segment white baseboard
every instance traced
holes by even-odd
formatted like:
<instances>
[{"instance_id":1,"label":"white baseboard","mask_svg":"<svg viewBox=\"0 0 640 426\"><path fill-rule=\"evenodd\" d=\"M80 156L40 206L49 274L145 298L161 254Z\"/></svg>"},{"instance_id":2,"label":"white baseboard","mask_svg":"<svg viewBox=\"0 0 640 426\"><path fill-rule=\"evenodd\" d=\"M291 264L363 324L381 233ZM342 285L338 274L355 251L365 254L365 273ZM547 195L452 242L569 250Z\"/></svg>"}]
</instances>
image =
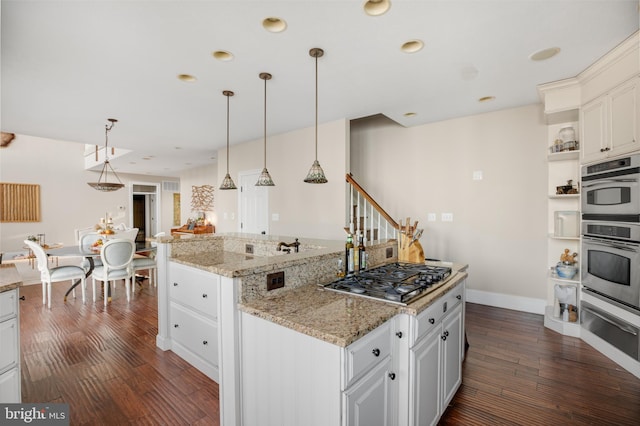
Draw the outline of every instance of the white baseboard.
<instances>
[{"instance_id":1,"label":"white baseboard","mask_svg":"<svg viewBox=\"0 0 640 426\"><path fill-rule=\"evenodd\" d=\"M545 312L546 300L542 299L537 299L519 296L509 295L478 290L466 288L466 302L475 303L502 308L544 315Z\"/></svg>"}]
</instances>

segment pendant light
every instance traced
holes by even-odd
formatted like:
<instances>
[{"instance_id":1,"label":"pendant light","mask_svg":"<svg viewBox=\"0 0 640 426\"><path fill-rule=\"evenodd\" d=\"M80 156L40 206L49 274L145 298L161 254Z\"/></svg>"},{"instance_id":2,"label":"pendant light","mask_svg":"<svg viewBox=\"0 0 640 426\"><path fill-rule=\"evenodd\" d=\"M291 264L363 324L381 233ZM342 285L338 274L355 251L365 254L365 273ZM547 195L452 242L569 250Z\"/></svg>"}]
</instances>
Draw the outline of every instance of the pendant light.
<instances>
[{"instance_id":1,"label":"pendant light","mask_svg":"<svg viewBox=\"0 0 640 426\"><path fill-rule=\"evenodd\" d=\"M88 182L88 185L99 191L106 192L116 191L124 187L124 185L120 180L110 164L108 156L108 134L114 125L118 120L111 118L107 120L112 124L105 125L105 159L99 178L97 182ZM118 181L118 183L112 182L108 182L108 177L109 169Z\"/></svg>"},{"instance_id":2,"label":"pendant light","mask_svg":"<svg viewBox=\"0 0 640 426\"><path fill-rule=\"evenodd\" d=\"M266 167L266 156L267 148L266 150L267 142L266 124L267 118L266 112L267 106L267 93L266 95L267 80L271 80L272 75L268 73L260 73L259 77L264 80L264 166L262 171L255 186L275 186L275 185Z\"/></svg>"},{"instance_id":3,"label":"pendant light","mask_svg":"<svg viewBox=\"0 0 640 426\"><path fill-rule=\"evenodd\" d=\"M312 48L309 52L310 56L315 57L315 160L310 169L308 174L304 180L304 182L309 183L319 184L327 182L324 172L317 159L318 133L318 68L317 64L318 58L323 56L324 52L321 48Z\"/></svg>"},{"instance_id":4,"label":"pendant light","mask_svg":"<svg viewBox=\"0 0 640 426\"><path fill-rule=\"evenodd\" d=\"M219 189L222 190L233 190L237 189L237 188L232 179L229 173L229 98L235 95L233 91L226 90L221 93L228 98L227 99L227 145L226 143L227 148L226 152L227 162L227 171L222 183Z\"/></svg>"}]
</instances>

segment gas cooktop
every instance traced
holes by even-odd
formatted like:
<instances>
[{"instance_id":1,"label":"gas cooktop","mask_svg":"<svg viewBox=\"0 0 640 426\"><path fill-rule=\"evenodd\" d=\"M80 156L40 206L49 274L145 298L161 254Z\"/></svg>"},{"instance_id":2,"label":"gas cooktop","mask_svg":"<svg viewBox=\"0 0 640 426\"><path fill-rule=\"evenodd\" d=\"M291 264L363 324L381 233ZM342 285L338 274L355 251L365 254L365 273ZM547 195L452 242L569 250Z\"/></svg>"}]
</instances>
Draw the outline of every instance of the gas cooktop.
<instances>
[{"instance_id":1,"label":"gas cooktop","mask_svg":"<svg viewBox=\"0 0 640 426\"><path fill-rule=\"evenodd\" d=\"M351 274L323 286L330 290L381 300L402 305L406 305L412 301L434 290L451 275L451 268L446 267L412 263L396 262Z\"/></svg>"}]
</instances>

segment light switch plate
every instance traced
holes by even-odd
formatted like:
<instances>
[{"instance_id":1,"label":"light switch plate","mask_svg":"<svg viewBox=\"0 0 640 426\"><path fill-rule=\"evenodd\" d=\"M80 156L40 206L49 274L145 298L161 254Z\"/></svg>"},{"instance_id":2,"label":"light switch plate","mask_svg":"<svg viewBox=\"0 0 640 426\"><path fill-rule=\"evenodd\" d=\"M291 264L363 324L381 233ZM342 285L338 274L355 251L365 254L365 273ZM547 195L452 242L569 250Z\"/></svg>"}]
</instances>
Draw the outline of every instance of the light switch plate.
<instances>
[{"instance_id":1,"label":"light switch plate","mask_svg":"<svg viewBox=\"0 0 640 426\"><path fill-rule=\"evenodd\" d=\"M427 221L431 222L435 222L437 220L437 216L436 213L428 213L427 217Z\"/></svg>"},{"instance_id":2,"label":"light switch plate","mask_svg":"<svg viewBox=\"0 0 640 426\"><path fill-rule=\"evenodd\" d=\"M441 220L444 222L452 222L453 220L453 213L442 213L441 216Z\"/></svg>"},{"instance_id":3,"label":"light switch plate","mask_svg":"<svg viewBox=\"0 0 640 426\"><path fill-rule=\"evenodd\" d=\"M474 171L473 174L472 179L475 180L482 180L483 178L483 172L480 170L476 171Z\"/></svg>"}]
</instances>

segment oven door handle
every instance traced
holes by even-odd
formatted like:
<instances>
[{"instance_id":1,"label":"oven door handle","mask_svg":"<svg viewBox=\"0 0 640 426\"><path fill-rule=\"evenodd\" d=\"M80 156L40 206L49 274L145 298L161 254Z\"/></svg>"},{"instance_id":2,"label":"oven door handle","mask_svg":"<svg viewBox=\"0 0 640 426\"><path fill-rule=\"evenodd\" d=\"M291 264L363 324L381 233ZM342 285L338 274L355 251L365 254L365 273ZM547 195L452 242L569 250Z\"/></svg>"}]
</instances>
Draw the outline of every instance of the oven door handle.
<instances>
[{"instance_id":1,"label":"oven door handle","mask_svg":"<svg viewBox=\"0 0 640 426\"><path fill-rule=\"evenodd\" d=\"M606 243L599 242L599 241L588 238L584 238L587 244L600 246L610 248L637 253L638 251L637 245L636 247L629 247L616 244L612 242L607 241Z\"/></svg>"},{"instance_id":2,"label":"oven door handle","mask_svg":"<svg viewBox=\"0 0 640 426\"><path fill-rule=\"evenodd\" d=\"M583 306L582 309L594 315L612 325L618 328L622 331L637 337L638 333L635 330L628 327L610 319L599 313L587 307Z\"/></svg>"},{"instance_id":3,"label":"oven door handle","mask_svg":"<svg viewBox=\"0 0 640 426\"><path fill-rule=\"evenodd\" d=\"M586 184L584 183L582 184L583 188L591 187L596 186L603 184L610 183L637 183L639 179L603 179L605 180L594 181L590 183Z\"/></svg>"}]
</instances>

